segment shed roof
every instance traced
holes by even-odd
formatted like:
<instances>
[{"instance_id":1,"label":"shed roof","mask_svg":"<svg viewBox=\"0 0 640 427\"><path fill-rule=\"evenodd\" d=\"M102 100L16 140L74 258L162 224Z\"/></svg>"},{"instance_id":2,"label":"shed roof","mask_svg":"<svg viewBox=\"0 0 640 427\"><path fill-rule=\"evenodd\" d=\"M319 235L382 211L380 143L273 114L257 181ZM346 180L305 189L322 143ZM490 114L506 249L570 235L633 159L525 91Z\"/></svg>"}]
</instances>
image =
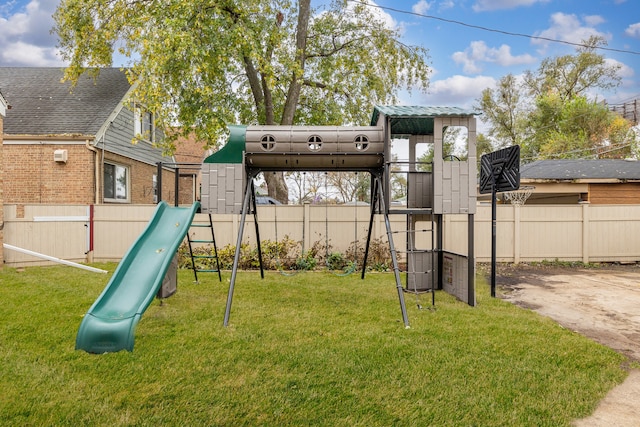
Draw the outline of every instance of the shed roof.
<instances>
[{"instance_id":1,"label":"shed roof","mask_svg":"<svg viewBox=\"0 0 640 427\"><path fill-rule=\"evenodd\" d=\"M597 160L577 159L567 159L565 160L541 160L521 166L520 171L521 179L575 180L581 179L584 180L592 179L596 180L605 179L634 180L640 180L640 162L632 160L614 159L601 159Z\"/></svg>"},{"instance_id":2,"label":"shed roof","mask_svg":"<svg viewBox=\"0 0 640 427\"><path fill-rule=\"evenodd\" d=\"M434 130L434 118L439 117L466 117L479 115L479 112L458 107L439 106L375 106L371 121L371 125L376 125L381 114L390 118L391 132L392 136L405 135L432 135Z\"/></svg>"},{"instance_id":3,"label":"shed roof","mask_svg":"<svg viewBox=\"0 0 640 427\"><path fill-rule=\"evenodd\" d=\"M123 99L129 89L130 85L124 72L117 68L109 68L101 69L97 79L87 75L82 75L73 89L70 82L62 82L64 68L0 67L0 89L12 108L11 113L4 121L5 134L12 135L96 135L101 126Z\"/></svg>"}]
</instances>

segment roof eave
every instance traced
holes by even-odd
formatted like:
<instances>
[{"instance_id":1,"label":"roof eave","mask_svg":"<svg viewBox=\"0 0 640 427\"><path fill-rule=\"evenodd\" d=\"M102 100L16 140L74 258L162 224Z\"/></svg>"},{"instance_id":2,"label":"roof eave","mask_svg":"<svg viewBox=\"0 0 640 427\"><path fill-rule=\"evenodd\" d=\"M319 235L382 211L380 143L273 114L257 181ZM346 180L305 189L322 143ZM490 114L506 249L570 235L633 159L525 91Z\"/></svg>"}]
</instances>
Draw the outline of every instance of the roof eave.
<instances>
[{"instance_id":1,"label":"roof eave","mask_svg":"<svg viewBox=\"0 0 640 427\"><path fill-rule=\"evenodd\" d=\"M51 141L91 141L95 139L95 135L81 134L50 134L46 135L30 134L6 134L5 132L4 137L5 142L13 140L18 141L42 140Z\"/></svg>"}]
</instances>

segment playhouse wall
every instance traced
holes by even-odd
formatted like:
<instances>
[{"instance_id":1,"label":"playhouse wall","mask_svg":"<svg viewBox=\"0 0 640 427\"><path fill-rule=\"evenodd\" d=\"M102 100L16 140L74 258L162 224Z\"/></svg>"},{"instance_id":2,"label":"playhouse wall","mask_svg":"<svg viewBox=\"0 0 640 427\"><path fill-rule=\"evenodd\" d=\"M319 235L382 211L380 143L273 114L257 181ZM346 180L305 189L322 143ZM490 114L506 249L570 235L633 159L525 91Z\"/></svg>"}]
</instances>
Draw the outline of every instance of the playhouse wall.
<instances>
[{"instance_id":1,"label":"playhouse wall","mask_svg":"<svg viewBox=\"0 0 640 427\"><path fill-rule=\"evenodd\" d=\"M201 170L202 178L202 185L201 204L203 213L218 214L240 214L242 210L243 199L245 186L245 176L243 164L224 164L204 163Z\"/></svg>"}]
</instances>

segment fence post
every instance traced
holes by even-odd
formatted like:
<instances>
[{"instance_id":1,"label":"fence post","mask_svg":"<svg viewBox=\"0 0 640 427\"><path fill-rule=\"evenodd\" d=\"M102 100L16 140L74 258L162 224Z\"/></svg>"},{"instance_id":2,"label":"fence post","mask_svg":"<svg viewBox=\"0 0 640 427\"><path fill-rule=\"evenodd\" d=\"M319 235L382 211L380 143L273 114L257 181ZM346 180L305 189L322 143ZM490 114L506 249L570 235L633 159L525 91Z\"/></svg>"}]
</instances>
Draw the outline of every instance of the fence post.
<instances>
[{"instance_id":1,"label":"fence post","mask_svg":"<svg viewBox=\"0 0 640 427\"><path fill-rule=\"evenodd\" d=\"M511 205L514 210L514 241L513 254L514 264L519 264L521 255L521 206L518 204L513 204Z\"/></svg>"},{"instance_id":2,"label":"fence post","mask_svg":"<svg viewBox=\"0 0 640 427\"><path fill-rule=\"evenodd\" d=\"M305 201L303 205L303 247L306 251L311 247L310 234L311 234L310 227L310 203Z\"/></svg>"},{"instance_id":3,"label":"fence post","mask_svg":"<svg viewBox=\"0 0 640 427\"><path fill-rule=\"evenodd\" d=\"M589 216L589 204L585 202L582 206L582 262L586 264L589 263L589 231L590 227Z\"/></svg>"}]
</instances>

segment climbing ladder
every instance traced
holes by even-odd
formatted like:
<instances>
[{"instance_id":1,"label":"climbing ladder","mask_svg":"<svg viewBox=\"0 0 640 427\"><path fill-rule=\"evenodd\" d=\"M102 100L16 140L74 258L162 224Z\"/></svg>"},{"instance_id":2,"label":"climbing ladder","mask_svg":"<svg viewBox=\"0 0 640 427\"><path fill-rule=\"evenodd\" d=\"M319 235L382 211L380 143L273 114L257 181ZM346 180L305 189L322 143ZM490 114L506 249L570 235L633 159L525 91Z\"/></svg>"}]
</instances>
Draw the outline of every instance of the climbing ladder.
<instances>
[{"instance_id":1,"label":"climbing ladder","mask_svg":"<svg viewBox=\"0 0 640 427\"><path fill-rule=\"evenodd\" d=\"M406 245L407 268L406 283L404 289L405 293L411 293L416 295L427 292L432 292L432 305L435 305L435 295L437 271L437 250L434 236L435 228L434 214L407 214ZM426 243L423 239L420 243L424 247L419 249L417 246L417 236L420 233L427 235L427 240L430 240L430 245L426 248ZM418 229L416 224L430 222L430 227L426 228Z\"/></svg>"},{"instance_id":2,"label":"climbing ladder","mask_svg":"<svg viewBox=\"0 0 640 427\"><path fill-rule=\"evenodd\" d=\"M211 239L192 239L189 233L187 233L187 237L192 266L196 283L199 283L198 276L198 272L205 273L218 273L219 281L222 281L219 261L215 239L215 235L213 227L212 216L210 213L208 216L208 223L200 223L192 222L191 227L200 228L210 228L211 232ZM194 255L193 246L194 243L213 244L213 253L206 255ZM198 268L195 261L199 259L208 259L210 268ZM215 268L213 268L214 261L215 259Z\"/></svg>"}]
</instances>

